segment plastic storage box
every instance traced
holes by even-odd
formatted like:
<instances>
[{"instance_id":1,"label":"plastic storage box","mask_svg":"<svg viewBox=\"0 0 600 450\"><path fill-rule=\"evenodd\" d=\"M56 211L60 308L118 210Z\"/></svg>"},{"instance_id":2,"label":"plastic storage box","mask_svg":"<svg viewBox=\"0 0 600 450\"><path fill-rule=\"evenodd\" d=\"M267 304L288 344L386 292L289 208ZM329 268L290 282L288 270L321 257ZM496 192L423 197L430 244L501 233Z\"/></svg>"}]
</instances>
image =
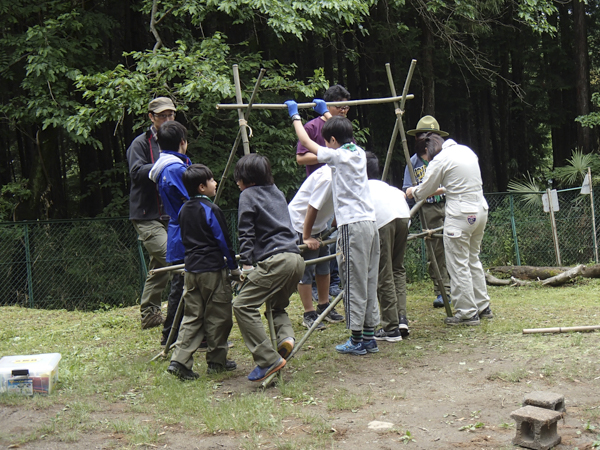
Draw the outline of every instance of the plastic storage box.
<instances>
[{"instance_id":1,"label":"plastic storage box","mask_svg":"<svg viewBox=\"0 0 600 450\"><path fill-rule=\"evenodd\" d=\"M49 354L6 356L0 359L0 392L10 392L28 395L33 395L34 393L45 394L51 394L58 380L58 365L62 355L58 353L51 353Z\"/></svg>"}]
</instances>

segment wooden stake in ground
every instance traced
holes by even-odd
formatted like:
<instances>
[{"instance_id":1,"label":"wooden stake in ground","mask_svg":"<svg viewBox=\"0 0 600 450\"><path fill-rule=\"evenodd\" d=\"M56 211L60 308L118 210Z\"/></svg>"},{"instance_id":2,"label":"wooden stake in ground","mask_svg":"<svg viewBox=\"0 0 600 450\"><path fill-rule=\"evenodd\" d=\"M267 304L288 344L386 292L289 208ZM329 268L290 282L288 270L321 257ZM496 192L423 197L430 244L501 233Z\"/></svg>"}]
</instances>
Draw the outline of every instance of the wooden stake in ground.
<instances>
[{"instance_id":1,"label":"wooden stake in ground","mask_svg":"<svg viewBox=\"0 0 600 450\"><path fill-rule=\"evenodd\" d=\"M245 117L242 108L238 108L239 126L241 131L244 150L244 154L247 155L250 153L249 142L246 127L247 126ZM239 68L237 64L233 64L233 73L235 88L236 100L239 104L243 102L241 90L241 85L239 77Z\"/></svg>"}]
</instances>

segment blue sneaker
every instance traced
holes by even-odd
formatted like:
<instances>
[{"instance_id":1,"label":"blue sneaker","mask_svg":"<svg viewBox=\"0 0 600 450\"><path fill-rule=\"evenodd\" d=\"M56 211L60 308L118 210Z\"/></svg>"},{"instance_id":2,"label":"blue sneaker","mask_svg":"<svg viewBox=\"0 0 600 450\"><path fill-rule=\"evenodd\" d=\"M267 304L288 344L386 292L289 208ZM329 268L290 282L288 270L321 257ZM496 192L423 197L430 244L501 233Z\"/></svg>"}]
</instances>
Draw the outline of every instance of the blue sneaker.
<instances>
[{"instance_id":1,"label":"blue sneaker","mask_svg":"<svg viewBox=\"0 0 600 450\"><path fill-rule=\"evenodd\" d=\"M363 342L355 344L353 343L350 337L344 344L338 345L335 347L338 352L343 354L364 355L368 352L363 346Z\"/></svg>"},{"instance_id":2,"label":"blue sneaker","mask_svg":"<svg viewBox=\"0 0 600 450\"><path fill-rule=\"evenodd\" d=\"M379 349L377 343L375 339L370 339L372 340L364 340L363 343L363 347L366 351L370 353L374 353L379 352Z\"/></svg>"},{"instance_id":3,"label":"blue sneaker","mask_svg":"<svg viewBox=\"0 0 600 450\"><path fill-rule=\"evenodd\" d=\"M283 368L286 364L286 360L280 357L278 361L272 365L264 368L259 367L261 366L256 366L252 372L248 376L248 380L256 382L261 381L266 378L273 373L278 371Z\"/></svg>"},{"instance_id":4,"label":"blue sneaker","mask_svg":"<svg viewBox=\"0 0 600 450\"><path fill-rule=\"evenodd\" d=\"M329 288L329 295L335 298L339 295L342 291L339 286L340 285L332 284Z\"/></svg>"},{"instance_id":5,"label":"blue sneaker","mask_svg":"<svg viewBox=\"0 0 600 450\"><path fill-rule=\"evenodd\" d=\"M312 286L312 296L313 302L318 302L318 291L316 286Z\"/></svg>"},{"instance_id":6,"label":"blue sneaker","mask_svg":"<svg viewBox=\"0 0 600 450\"><path fill-rule=\"evenodd\" d=\"M441 294L436 297L436 298L433 302L433 307L436 308L440 308L444 307L444 302Z\"/></svg>"}]
</instances>

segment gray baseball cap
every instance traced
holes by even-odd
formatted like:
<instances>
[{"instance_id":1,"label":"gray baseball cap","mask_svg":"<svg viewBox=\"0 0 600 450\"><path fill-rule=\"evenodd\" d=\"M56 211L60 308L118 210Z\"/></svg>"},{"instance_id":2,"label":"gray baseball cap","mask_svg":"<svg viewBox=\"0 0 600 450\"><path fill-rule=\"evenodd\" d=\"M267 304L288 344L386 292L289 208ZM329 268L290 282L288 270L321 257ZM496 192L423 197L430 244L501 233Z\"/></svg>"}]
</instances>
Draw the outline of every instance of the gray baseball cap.
<instances>
[{"instance_id":1,"label":"gray baseball cap","mask_svg":"<svg viewBox=\"0 0 600 450\"><path fill-rule=\"evenodd\" d=\"M149 111L155 113L160 113L166 110L176 111L176 107L171 99L167 97L159 97L154 99L149 103L148 108Z\"/></svg>"}]
</instances>

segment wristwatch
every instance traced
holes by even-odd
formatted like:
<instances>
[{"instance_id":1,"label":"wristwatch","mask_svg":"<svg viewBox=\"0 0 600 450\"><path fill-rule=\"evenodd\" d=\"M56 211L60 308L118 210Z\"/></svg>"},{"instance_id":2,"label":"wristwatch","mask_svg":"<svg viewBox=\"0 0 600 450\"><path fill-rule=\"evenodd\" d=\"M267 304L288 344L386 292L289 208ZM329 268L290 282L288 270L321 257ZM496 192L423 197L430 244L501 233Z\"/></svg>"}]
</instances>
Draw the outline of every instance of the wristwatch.
<instances>
[{"instance_id":1,"label":"wristwatch","mask_svg":"<svg viewBox=\"0 0 600 450\"><path fill-rule=\"evenodd\" d=\"M299 114L295 114L291 116L292 123L294 121L300 120L300 121L302 120L300 115Z\"/></svg>"}]
</instances>

